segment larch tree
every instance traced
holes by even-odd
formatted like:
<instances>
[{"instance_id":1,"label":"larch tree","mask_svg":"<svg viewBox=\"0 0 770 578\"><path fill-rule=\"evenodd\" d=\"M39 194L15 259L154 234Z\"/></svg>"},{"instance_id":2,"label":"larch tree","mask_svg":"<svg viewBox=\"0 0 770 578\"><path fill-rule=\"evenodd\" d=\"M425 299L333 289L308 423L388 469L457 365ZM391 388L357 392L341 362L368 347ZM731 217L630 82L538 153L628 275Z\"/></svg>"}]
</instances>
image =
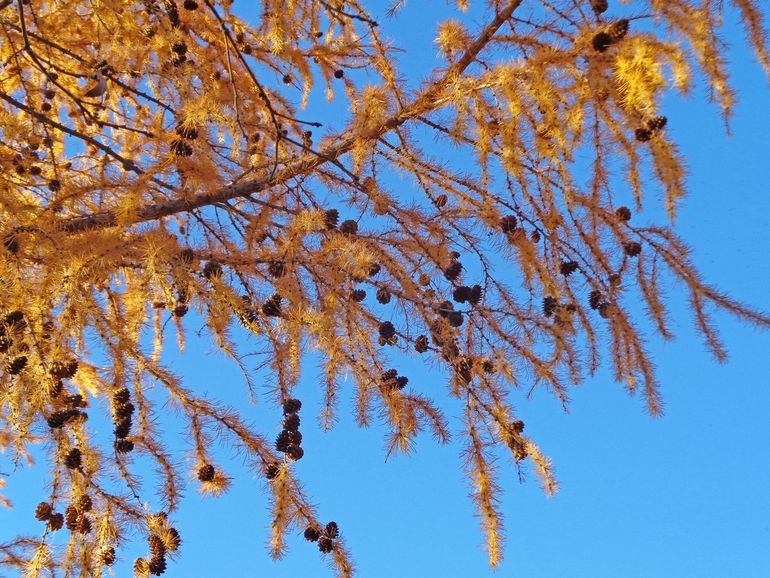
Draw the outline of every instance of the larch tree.
<instances>
[{"instance_id":1,"label":"larch tree","mask_svg":"<svg viewBox=\"0 0 770 578\"><path fill-rule=\"evenodd\" d=\"M2 538L0 564L28 575L103 576L127 542L140 536L148 553L134 562L135 576L161 575L185 536L173 521L187 480L204 493L223 493L231 479L211 454L212 439L229 439L267 484L272 505L272 555L283 555L287 532L300 532L330 558L339 576L352 576L354 566L336 525L319 519L295 472L303 455L300 419L313 419L295 392L307 351L322 359L322 425L332 428L337 411L351 411L362 426L381 419L390 431L387 452L407 451L419 431L430 431L441 444L456 432L493 567L502 562L496 457L502 447L518 467L534 469L548 494L558 490L549 459L527 435L513 398L535 387L548 388L566 407L570 388L598 370L603 354L620 384L643 395L651 415L662 411L653 361L645 348L645 334L671 338L662 285L676 278L686 287L695 324L718 361L727 355L709 315L722 309L758 326L770 327L769 317L728 297L702 280L672 227L678 202L686 191L684 162L668 135L659 102L668 91L688 92L699 74L727 121L735 100L720 31L723 1L718 0L463 0L436 4L436 64L423 78L406 78L397 65L398 38L387 37L404 0L374 12L358 0L261 0L258 17L245 21L231 0L1 0L0 10L0 447L11 462L23 465L36 445L44 442L50 491L36 509L40 535ZM243 371L243 405L267 397L284 429L277 438L179 378L160 358L169 337L183 350L190 317L200 318L206 336ZM421 394L398 365L405 355L440 365L446 374L445 396L459 399L465 414L458 424L442 415L443 399ZM733 0L760 65L770 74L770 62L761 0ZM190 432L190 453L175 456L157 425L166 404L176 409ZM640 214L651 189L666 191L662 223L643 225ZM308 112L323 95L334 106L339 133ZM355 407L338 408L338 386L344 378L355 383ZM140 482L133 468L139 458L155 462L158 476ZM257 366L270 374L269 396L253 382ZM147 508L146 495L161 493L163 509ZM93 424L99 411L114 423L107 432ZM473 29L461 15L470 9L479 25Z\"/></svg>"}]
</instances>

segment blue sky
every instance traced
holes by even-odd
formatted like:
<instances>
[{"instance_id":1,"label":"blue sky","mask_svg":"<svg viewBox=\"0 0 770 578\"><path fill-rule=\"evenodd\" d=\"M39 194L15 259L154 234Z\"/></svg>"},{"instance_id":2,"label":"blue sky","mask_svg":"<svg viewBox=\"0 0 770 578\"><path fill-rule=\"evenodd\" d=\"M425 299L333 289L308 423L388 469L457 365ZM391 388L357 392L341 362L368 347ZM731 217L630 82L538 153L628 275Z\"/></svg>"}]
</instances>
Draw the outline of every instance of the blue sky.
<instances>
[{"instance_id":1,"label":"blue sky","mask_svg":"<svg viewBox=\"0 0 770 578\"><path fill-rule=\"evenodd\" d=\"M554 461L562 491L548 500L528 468L526 483L520 484L511 463L500 462L505 491L502 504L507 526L506 560L496 573L488 569L480 531L461 470L458 445L436 446L428 435L421 436L412 455L385 458L383 428L358 429L350 419L351 384L344 384L339 425L326 434L315 425L322 399L311 361L298 393L304 404L302 411L305 457L296 467L323 519L337 521L362 578L485 577L557 578L770 577L770 430L767 368L770 337L723 315L717 316L732 357L721 367L710 357L692 328L681 288L670 287L676 340L665 344L653 339L648 343L657 361L667 415L655 420L646 415L642 398L631 398L603 371L572 392L570 414L564 414L558 401L541 391L517 406L531 435ZM742 31L730 25L731 62L739 99L728 139L718 111L701 88L688 99L668 98L664 106L671 133L689 160L689 195L680 209L678 226L705 278L735 297L767 310L770 279L770 163L766 162L770 131L770 88L759 67L741 45ZM165 574L171 578L212 576L284 578L332 576L320 552L298 535L291 539L287 558L273 563L267 552L269 516L265 483L244 469L238 459L228 462L222 449L222 461L236 477L231 491L220 499L200 498L191 482L176 522L184 541L182 556ZM188 355L168 357L174 368L193 385L225 400L243 400L242 379L211 347L190 337ZM9 493L18 507L13 511L0 510L1 537L37 530L31 512L44 493L39 466L10 479ZM435 49L422 2L410 2L398 27L382 19L383 29L407 47L414 74L431 64ZM268 433L280 430L277 411L264 399L246 413ZM410 381L440 394L444 377L427 371L410 374ZM116 565L116 576L130 576L130 549L124 562ZM457 417L461 410L449 402L446 414Z\"/></svg>"}]
</instances>

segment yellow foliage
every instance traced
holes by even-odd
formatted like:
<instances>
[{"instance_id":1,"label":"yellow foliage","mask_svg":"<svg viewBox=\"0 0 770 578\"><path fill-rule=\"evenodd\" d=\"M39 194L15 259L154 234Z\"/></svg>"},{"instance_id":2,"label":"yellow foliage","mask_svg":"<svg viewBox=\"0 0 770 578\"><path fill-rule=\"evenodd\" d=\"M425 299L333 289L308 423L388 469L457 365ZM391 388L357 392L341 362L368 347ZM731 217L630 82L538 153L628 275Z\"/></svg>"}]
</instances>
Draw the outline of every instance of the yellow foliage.
<instances>
[{"instance_id":1,"label":"yellow foliage","mask_svg":"<svg viewBox=\"0 0 770 578\"><path fill-rule=\"evenodd\" d=\"M232 482L214 442L232 444L265 484L272 503L270 553L284 555L288 534L323 528L293 466L304 454L297 431L298 387L312 347L319 368L302 382L322 388L321 424L328 430L342 409L341 380L352 386L351 412L362 427L378 416L388 429L388 451L409 451L423 430L445 444L456 431L464 448L464 465L483 529L490 565L500 565L504 552L498 450L508 452L514 468L532 468L549 495L558 489L549 459L524 432L517 408L533 387L544 387L566 406L570 387L597 370L601 351L607 351L617 381L642 392L653 415L663 408L636 303L641 296L655 332L670 337L664 288L677 278L687 287L697 326L717 360L726 354L707 312L714 306L764 328L770 319L704 284L672 226L677 204L685 193L685 161L667 132L662 97L668 90L689 91L697 77L705 78L727 117L734 102L716 2L651 0L648 15L632 15L627 2L615 5L612 21L577 2L530 12L522 0L435 3L437 55L404 55L399 46L400 0L381 23L362 3L345 0L260 0L253 21L244 20L231 0L177 0L31 2L0 0L0 381L0 449L18 464L30 463L31 448L45 441L50 506L73 531L63 551L50 548L60 525L42 505L40 531L22 554L0 562L18 574L106 575L106 561L138 535L175 553L181 540L174 521L190 471L200 492L217 496ZM189 332L208 339L220 356L210 363L234 363L244 376L243 406L224 408L202 384L178 376L166 366L168 348L183 348ZM769 71L764 6L756 0L734 0L759 61ZM641 228L633 217L657 188L663 188L669 221ZM273 444L273 425L246 421L246 403L267 401L287 428ZM403 373L405 357L423 359L439 386L424 395ZM354 575L343 537L327 537L325 552L340 578ZM163 435L168 402L184 425L189 447L178 456L178 442ZM135 576L149 576L163 556L136 559ZM448 397L464 407L463 423L443 415ZM140 484L132 451L156 467ZM165 513L150 512L144 504L153 490L163 499ZM419 78L406 77L405 58L427 68ZM94 424L111 420L113 436L97 435Z\"/></svg>"}]
</instances>

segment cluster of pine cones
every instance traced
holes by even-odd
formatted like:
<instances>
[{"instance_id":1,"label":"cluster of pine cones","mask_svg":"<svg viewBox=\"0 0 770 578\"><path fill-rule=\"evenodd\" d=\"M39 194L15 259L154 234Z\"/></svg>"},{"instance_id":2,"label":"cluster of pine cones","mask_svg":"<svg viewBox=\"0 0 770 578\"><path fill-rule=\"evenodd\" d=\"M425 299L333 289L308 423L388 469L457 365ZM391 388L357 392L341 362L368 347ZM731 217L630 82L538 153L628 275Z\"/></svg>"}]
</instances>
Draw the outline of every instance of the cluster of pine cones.
<instances>
[{"instance_id":1,"label":"cluster of pine cones","mask_svg":"<svg viewBox=\"0 0 770 578\"><path fill-rule=\"evenodd\" d=\"M127 453L133 450L134 445L131 440L125 439L129 436L132 425L132 416L135 410L134 406L130 400L130 392L127 388L123 388L114 393L112 401L112 405L113 421L115 426L114 431L116 439L113 446L118 453Z\"/></svg>"},{"instance_id":2,"label":"cluster of pine cones","mask_svg":"<svg viewBox=\"0 0 770 578\"><path fill-rule=\"evenodd\" d=\"M297 399L288 399L283 405L284 420L283 425L283 429L277 437L275 444L276 450L283 453L292 460L296 461L300 459L304 456L304 451L301 447L302 435L299 430L300 420L298 413L301 408L301 402Z\"/></svg>"},{"instance_id":3,"label":"cluster of pine cones","mask_svg":"<svg viewBox=\"0 0 770 578\"><path fill-rule=\"evenodd\" d=\"M0 320L0 326L14 330L20 330L26 327L26 323L23 312L18 310L14 310L3 316L2 320ZM0 334L6 334L3 329Z\"/></svg>"},{"instance_id":4,"label":"cluster of pine cones","mask_svg":"<svg viewBox=\"0 0 770 578\"><path fill-rule=\"evenodd\" d=\"M635 134L636 139L641 142L647 142L651 139L653 135L662 130L667 125L667 117L660 115L651 118L646 121L643 126L636 129Z\"/></svg>"},{"instance_id":5,"label":"cluster of pine cones","mask_svg":"<svg viewBox=\"0 0 770 578\"><path fill-rule=\"evenodd\" d=\"M53 386L49 391L59 409L51 413L47 420L49 427L53 429L58 429L71 422L87 419L87 414L80 409L88 406L81 394L73 393L61 396L64 389L62 380L72 378L77 371L78 363L75 359L66 362L54 361L49 372L53 379Z\"/></svg>"},{"instance_id":6,"label":"cluster of pine cones","mask_svg":"<svg viewBox=\"0 0 770 578\"><path fill-rule=\"evenodd\" d=\"M516 460L521 461L527 458L529 454L524 439L519 436L524 431L524 422L520 420L514 420L510 425L510 433L508 442L508 446L512 451Z\"/></svg>"},{"instance_id":7,"label":"cluster of pine cones","mask_svg":"<svg viewBox=\"0 0 770 578\"><path fill-rule=\"evenodd\" d=\"M63 514L55 512L49 502L40 502L35 511L35 517L37 520L46 522L50 530L56 531L62 528L64 523L64 518Z\"/></svg>"},{"instance_id":8,"label":"cluster of pine cones","mask_svg":"<svg viewBox=\"0 0 770 578\"><path fill-rule=\"evenodd\" d=\"M177 551L181 544L181 538L178 532L175 528L167 526L167 518L165 513L156 515L156 519L162 521L162 528L155 530L160 533L151 533L148 538L150 554L148 558L139 558L134 561L134 570L135 574L141 576L149 574L160 576L164 573L167 567L166 557L169 551L173 552Z\"/></svg>"},{"instance_id":9,"label":"cluster of pine cones","mask_svg":"<svg viewBox=\"0 0 770 578\"><path fill-rule=\"evenodd\" d=\"M324 554L332 552L334 549L334 541L339 535L339 530L336 522L332 521L325 526L321 532L316 527L310 526L304 532L305 539L311 542L318 542L319 550Z\"/></svg>"},{"instance_id":10,"label":"cluster of pine cones","mask_svg":"<svg viewBox=\"0 0 770 578\"><path fill-rule=\"evenodd\" d=\"M592 42L593 48L598 52L604 52L609 49L612 45L616 44L622 40L627 34L629 27L629 21L626 19L620 19L611 24L606 30L601 31L594 35Z\"/></svg>"},{"instance_id":11,"label":"cluster of pine cones","mask_svg":"<svg viewBox=\"0 0 770 578\"><path fill-rule=\"evenodd\" d=\"M381 383L388 389L402 389L407 386L409 379L405 376L400 376L395 368L384 371L381 377Z\"/></svg>"},{"instance_id":12,"label":"cluster of pine cones","mask_svg":"<svg viewBox=\"0 0 770 578\"><path fill-rule=\"evenodd\" d=\"M18 334L22 332L26 325L23 313L17 310L6 314L0 321L0 353L4 353L10 350L14 342L14 337L18 337ZM18 375L27 366L28 360L26 356L21 355L8 360L5 367L5 371L11 375ZM27 346L22 344L17 349L22 350Z\"/></svg>"}]
</instances>

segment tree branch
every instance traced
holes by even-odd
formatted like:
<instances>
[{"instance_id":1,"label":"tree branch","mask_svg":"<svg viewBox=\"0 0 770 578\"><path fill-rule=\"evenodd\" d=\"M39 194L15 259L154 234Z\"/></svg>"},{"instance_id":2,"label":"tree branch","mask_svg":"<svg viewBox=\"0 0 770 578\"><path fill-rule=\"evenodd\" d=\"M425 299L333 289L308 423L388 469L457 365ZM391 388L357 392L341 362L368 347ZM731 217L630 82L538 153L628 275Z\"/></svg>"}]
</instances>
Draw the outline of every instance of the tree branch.
<instances>
[{"instance_id":1,"label":"tree branch","mask_svg":"<svg viewBox=\"0 0 770 578\"><path fill-rule=\"evenodd\" d=\"M148 205L137 210L133 219L127 222L128 225L155 220L181 212L192 210L216 203L247 196L300 175L308 173L328 162L334 162L337 158L351 150L357 139L375 140L406 122L432 110L438 98L452 81L461 75L490 41L498 30L511 16L523 0L510 0L507 5L483 30L458 61L451 65L443 75L415 97L413 101L387 120L380 126L358 137L348 136L336 144L321 148L317 154L307 155L287 165L282 169L272 174L225 186L214 191L201 193L190 198L173 199L164 203ZM62 222L60 226L65 231L74 232L94 228L114 226L117 222L115 212L106 212L73 218Z\"/></svg>"}]
</instances>

